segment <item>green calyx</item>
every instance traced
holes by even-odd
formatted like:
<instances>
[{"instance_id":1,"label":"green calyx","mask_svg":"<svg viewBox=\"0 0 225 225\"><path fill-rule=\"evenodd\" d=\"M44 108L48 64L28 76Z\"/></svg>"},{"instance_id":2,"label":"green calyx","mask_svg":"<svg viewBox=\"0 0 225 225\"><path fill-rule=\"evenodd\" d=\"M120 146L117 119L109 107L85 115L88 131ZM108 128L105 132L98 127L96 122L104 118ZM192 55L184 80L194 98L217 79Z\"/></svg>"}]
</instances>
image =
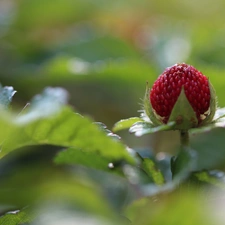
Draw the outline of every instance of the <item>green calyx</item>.
<instances>
[{"instance_id":1,"label":"green calyx","mask_svg":"<svg viewBox=\"0 0 225 225\"><path fill-rule=\"evenodd\" d=\"M147 81L146 86L146 90L144 100L144 109L145 113L148 117L153 125L155 126L162 125L163 123L159 116L154 112L154 110L151 105L150 100L150 89Z\"/></svg>"},{"instance_id":2,"label":"green calyx","mask_svg":"<svg viewBox=\"0 0 225 225\"><path fill-rule=\"evenodd\" d=\"M175 121L176 123L174 129L183 130L187 130L198 126L198 120L195 113L186 96L184 90L184 88L182 88L181 92L174 106L169 118L168 122Z\"/></svg>"}]
</instances>

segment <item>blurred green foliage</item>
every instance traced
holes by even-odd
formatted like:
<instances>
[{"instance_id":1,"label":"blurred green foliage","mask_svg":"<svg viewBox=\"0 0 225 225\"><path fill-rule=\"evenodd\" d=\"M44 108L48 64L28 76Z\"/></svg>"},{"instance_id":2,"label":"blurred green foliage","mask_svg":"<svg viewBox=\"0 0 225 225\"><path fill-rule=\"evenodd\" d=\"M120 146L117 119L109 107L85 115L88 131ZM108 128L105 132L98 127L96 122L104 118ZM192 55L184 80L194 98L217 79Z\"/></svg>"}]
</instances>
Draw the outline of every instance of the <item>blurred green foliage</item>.
<instances>
[{"instance_id":1,"label":"blurred green foliage","mask_svg":"<svg viewBox=\"0 0 225 225\"><path fill-rule=\"evenodd\" d=\"M69 102L78 112L91 118L83 118L77 114L68 106L63 106L63 110L51 117L42 114L47 106L42 101L38 112L28 106L19 116L9 113L1 113L0 126L1 141L0 182L0 224L6 225L23 224L30 221L26 214L32 215L32 225L70 224L71 221L86 224L199 224L223 224L225 220L221 211L225 207L222 198L224 189L208 180L201 180L202 176L192 176L185 182L190 189L168 184L154 183L154 175L164 176L165 181L171 180L169 162L172 154L177 151L179 143L176 132L158 133L143 139L134 138L124 133L120 133L123 138L123 144L111 139L107 128L100 131L97 125L92 124L92 120L104 122L110 129L117 120L138 116L145 90L146 80L151 85L164 68L183 61L194 66L208 76L216 91L220 108L225 106L225 47L224 43L225 35L225 2L221 0L178 1L134 0L105 1L101 0L0 0L0 81L3 85L13 86L17 91L11 108L18 113L32 97L41 92L47 86L60 86L65 88L70 96ZM225 157L224 129L220 128L210 132L191 136L191 147L197 151L195 170L213 170L216 179L223 183L223 176ZM141 165L137 167L133 165L133 158L127 153L126 143L144 158L150 158L144 170ZM223 193L215 200L214 192L219 190ZM17 121L24 116L26 122L19 125ZM36 113L34 117L26 117L30 111ZM48 109L56 109L48 102ZM217 205L221 205L221 209L217 209ZM116 167L110 169L108 165Z\"/></svg>"}]
</instances>

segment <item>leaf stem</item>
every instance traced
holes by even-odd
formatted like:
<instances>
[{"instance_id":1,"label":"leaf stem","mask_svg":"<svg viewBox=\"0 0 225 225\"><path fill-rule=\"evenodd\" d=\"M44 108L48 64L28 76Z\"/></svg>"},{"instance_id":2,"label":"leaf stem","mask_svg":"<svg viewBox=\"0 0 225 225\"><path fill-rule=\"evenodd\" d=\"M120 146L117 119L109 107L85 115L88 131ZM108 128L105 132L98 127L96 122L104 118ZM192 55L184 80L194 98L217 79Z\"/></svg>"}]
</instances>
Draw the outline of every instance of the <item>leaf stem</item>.
<instances>
[{"instance_id":1,"label":"leaf stem","mask_svg":"<svg viewBox=\"0 0 225 225\"><path fill-rule=\"evenodd\" d=\"M180 137L181 145L184 146L189 146L189 135L188 130L181 130L180 133Z\"/></svg>"}]
</instances>

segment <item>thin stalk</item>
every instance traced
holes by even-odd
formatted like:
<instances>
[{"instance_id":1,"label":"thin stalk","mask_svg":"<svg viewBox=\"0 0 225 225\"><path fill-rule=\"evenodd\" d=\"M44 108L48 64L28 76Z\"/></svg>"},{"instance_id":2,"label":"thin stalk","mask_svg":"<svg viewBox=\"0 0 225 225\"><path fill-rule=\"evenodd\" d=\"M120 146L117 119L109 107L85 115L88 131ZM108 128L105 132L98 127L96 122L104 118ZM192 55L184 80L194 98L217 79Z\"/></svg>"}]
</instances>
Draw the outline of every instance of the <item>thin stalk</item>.
<instances>
[{"instance_id":1,"label":"thin stalk","mask_svg":"<svg viewBox=\"0 0 225 225\"><path fill-rule=\"evenodd\" d=\"M180 133L180 138L181 146L189 146L189 135L188 130L181 130Z\"/></svg>"}]
</instances>

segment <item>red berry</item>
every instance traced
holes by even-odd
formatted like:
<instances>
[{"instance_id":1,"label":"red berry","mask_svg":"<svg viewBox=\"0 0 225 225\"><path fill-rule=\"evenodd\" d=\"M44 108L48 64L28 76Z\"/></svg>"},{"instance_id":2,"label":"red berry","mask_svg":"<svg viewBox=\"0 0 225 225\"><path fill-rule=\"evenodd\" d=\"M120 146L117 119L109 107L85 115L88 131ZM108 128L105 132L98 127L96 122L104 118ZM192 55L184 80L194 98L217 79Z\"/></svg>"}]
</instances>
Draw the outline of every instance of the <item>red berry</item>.
<instances>
[{"instance_id":1,"label":"red berry","mask_svg":"<svg viewBox=\"0 0 225 225\"><path fill-rule=\"evenodd\" d=\"M158 116L162 117L162 123L167 123L173 108L180 94L183 86L186 96L196 115L199 125L203 119L202 115L207 112L210 106L210 90L208 78L199 71L192 66L183 63L181 64L176 64L173 66L166 69L158 78L155 82L150 92L150 100L152 107Z\"/></svg>"}]
</instances>

